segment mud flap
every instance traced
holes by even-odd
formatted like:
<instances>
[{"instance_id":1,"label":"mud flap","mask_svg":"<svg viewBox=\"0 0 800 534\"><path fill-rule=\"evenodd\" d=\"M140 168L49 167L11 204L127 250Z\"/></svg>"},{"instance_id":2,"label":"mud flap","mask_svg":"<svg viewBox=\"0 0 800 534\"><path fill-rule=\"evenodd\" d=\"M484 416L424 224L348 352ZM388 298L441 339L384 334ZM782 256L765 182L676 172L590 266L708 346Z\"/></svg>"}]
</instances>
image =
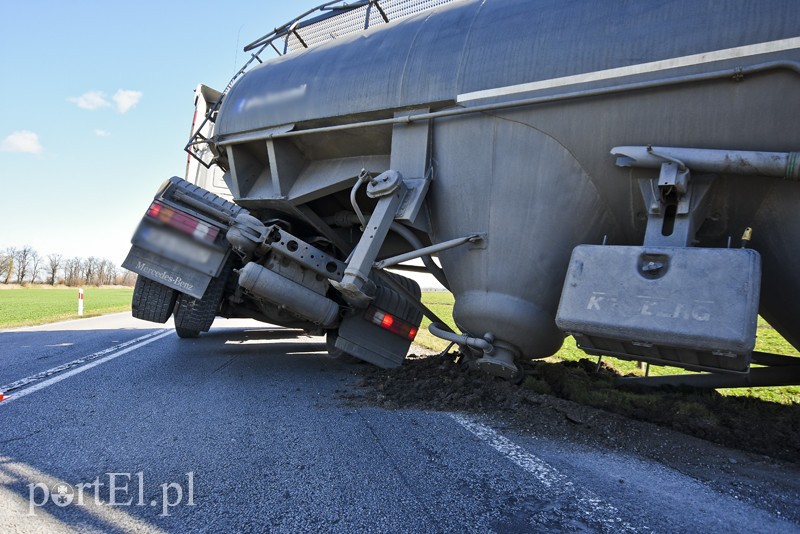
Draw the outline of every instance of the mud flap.
<instances>
[{"instance_id":1,"label":"mud flap","mask_svg":"<svg viewBox=\"0 0 800 534\"><path fill-rule=\"evenodd\" d=\"M134 245L122 265L122 267L177 291L198 299L202 297L206 290L212 277L166 258L161 255L147 251Z\"/></svg>"},{"instance_id":2,"label":"mud flap","mask_svg":"<svg viewBox=\"0 0 800 534\"><path fill-rule=\"evenodd\" d=\"M422 314L402 295L387 286L378 285L374 301L369 307L343 319L338 332L335 347L357 358L383 368L394 368L400 366L405 358L422 319ZM421 292L419 286L415 281L402 276L386 273L419 299ZM376 321L376 314L381 317L391 315L392 320ZM395 331L388 330L386 322L395 327ZM397 325L403 325L403 329L398 329Z\"/></svg>"}]
</instances>

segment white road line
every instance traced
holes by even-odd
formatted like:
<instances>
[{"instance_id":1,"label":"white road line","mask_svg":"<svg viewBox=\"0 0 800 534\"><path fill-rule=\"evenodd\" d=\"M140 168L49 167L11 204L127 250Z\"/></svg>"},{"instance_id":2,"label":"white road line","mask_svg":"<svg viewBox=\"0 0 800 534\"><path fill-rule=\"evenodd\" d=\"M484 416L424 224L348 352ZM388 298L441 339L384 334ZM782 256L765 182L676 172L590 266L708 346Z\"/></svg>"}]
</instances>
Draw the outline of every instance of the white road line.
<instances>
[{"instance_id":1,"label":"white road line","mask_svg":"<svg viewBox=\"0 0 800 534\"><path fill-rule=\"evenodd\" d=\"M16 399L20 398L45 388L126 354L153 342L172 334L172 330L160 330L155 332L95 353L29 377L24 378L6 386L0 387L0 391L5 392L12 391L0 404L0 408ZM35 384L23 389L18 389L32 383ZM57 375L42 381L38 381L55 374ZM68 369L73 369L67 372L62 372Z\"/></svg>"},{"instance_id":2,"label":"white road line","mask_svg":"<svg viewBox=\"0 0 800 534\"><path fill-rule=\"evenodd\" d=\"M800 37L794 37L785 39L754 44L650 62L603 70L532 82L465 93L457 95L457 102L462 102L510 95L519 93L611 79L635 75L732 59L796 49L800 47Z\"/></svg>"},{"instance_id":3,"label":"white road line","mask_svg":"<svg viewBox=\"0 0 800 534\"><path fill-rule=\"evenodd\" d=\"M35 382L53 375L78 366L110 353L121 349L160 334L168 330L162 329L113 346L76 360L61 365L2 386L0 386L0 392L9 392L13 390L22 388L30 383Z\"/></svg>"},{"instance_id":4,"label":"white road line","mask_svg":"<svg viewBox=\"0 0 800 534\"><path fill-rule=\"evenodd\" d=\"M570 480L550 465L492 429L463 415L457 414L449 414L453 419L470 432L499 452L519 467L533 475L535 479L551 493L555 495L571 494L570 496L586 520L602 524L604 528L611 532L636 532L636 529L621 518L618 510L613 506L604 502L598 497L588 490L576 488Z\"/></svg>"}]
</instances>

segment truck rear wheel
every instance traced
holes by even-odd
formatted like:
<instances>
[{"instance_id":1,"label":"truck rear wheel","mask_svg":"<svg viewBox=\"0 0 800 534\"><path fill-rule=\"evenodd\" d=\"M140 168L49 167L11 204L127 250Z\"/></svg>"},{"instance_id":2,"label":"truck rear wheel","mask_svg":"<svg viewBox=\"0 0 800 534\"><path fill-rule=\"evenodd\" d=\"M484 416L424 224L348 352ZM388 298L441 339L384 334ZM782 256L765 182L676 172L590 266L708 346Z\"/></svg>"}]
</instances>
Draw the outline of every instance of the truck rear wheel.
<instances>
[{"instance_id":1,"label":"truck rear wheel","mask_svg":"<svg viewBox=\"0 0 800 534\"><path fill-rule=\"evenodd\" d=\"M229 259L218 278L212 279L202 298L198 299L184 294L179 294L175 307L174 317L176 332L180 338L189 338L198 337L200 332L208 332L219 310L227 281L231 273L231 263Z\"/></svg>"},{"instance_id":2,"label":"truck rear wheel","mask_svg":"<svg viewBox=\"0 0 800 534\"><path fill-rule=\"evenodd\" d=\"M173 311L178 294L176 291L150 279L140 276L136 279L132 300L132 313L133 317L151 322L164 323L168 320Z\"/></svg>"},{"instance_id":3,"label":"truck rear wheel","mask_svg":"<svg viewBox=\"0 0 800 534\"><path fill-rule=\"evenodd\" d=\"M200 334L200 330L189 329L176 326L175 328L177 336L184 339L198 338Z\"/></svg>"}]
</instances>

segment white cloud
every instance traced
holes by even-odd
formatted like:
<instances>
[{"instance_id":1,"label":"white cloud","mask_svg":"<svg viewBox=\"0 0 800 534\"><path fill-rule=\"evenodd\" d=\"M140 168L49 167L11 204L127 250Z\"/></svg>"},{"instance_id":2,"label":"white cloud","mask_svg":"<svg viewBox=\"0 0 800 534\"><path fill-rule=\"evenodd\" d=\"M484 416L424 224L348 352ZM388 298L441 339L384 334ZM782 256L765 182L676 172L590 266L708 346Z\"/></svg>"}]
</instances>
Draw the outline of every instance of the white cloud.
<instances>
[{"instance_id":1,"label":"white cloud","mask_svg":"<svg viewBox=\"0 0 800 534\"><path fill-rule=\"evenodd\" d=\"M99 137L107 137L111 136L111 133L105 130L101 129L96 129L95 131L95 135Z\"/></svg>"},{"instance_id":2,"label":"white cloud","mask_svg":"<svg viewBox=\"0 0 800 534\"><path fill-rule=\"evenodd\" d=\"M119 89L112 97L117 106L117 110L121 113L125 113L137 105L143 95L143 93L139 91Z\"/></svg>"},{"instance_id":3,"label":"white cloud","mask_svg":"<svg viewBox=\"0 0 800 534\"><path fill-rule=\"evenodd\" d=\"M110 106L111 105L102 91L89 91L78 97L71 97L67 100L76 104L79 108L89 110L94 110Z\"/></svg>"},{"instance_id":4,"label":"white cloud","mask_svg":"<svg viewBox=\"0 0 800 534\"><path fill-rule=\"evenodd\" d=\"M0 150L7 152L16 152L23 153L38 154L42 152L43 148L39 141L38 135L34 132L25 130L13 132L0 142Z\"/></svg>"}]
</instances>

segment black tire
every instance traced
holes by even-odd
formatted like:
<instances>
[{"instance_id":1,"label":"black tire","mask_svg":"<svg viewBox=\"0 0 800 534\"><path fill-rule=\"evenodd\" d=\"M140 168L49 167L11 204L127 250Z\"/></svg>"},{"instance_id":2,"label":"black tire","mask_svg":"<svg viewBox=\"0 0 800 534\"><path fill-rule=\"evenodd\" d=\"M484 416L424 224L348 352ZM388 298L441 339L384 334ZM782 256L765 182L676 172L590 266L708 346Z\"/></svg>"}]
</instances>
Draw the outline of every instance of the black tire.
<instances>
[{"instance_id":1,"label":"black tire","mask_svg":"<svg viewBox=\"0 0 800 534\"><path fill-rule=\"evenodd\" d=\"M178 294L176 291L161 284L140 275L137 278L134 289L132 301L132 313L133 317L144 320L163 324L168 320L173 311Z\"/></svg>"},{"instance_id":2,"label":"black tire","mask_svg":"<svg viewBox=\"0 0 800 534\"><path fill-rule=\"evenodd\" d=\"M219 277L211 280L202 298L198 299L184 294L179 294L175 308L174 316L176 330L181 329L188 331L207 332L210 328L219 310L228 278L231 272L231 260L228 260ZM185 337L198 337L194 335Z\"/></svg>"},{"instance_id":3,"label":"black tire","mask_svg":"<svg viewBox=\"0 0 800 534\"><path fill-rule=\"evenodd\" d=\"M175 326L175 331L179 338L186 339L197 338L200 334L199 330L188 329Z\"/></svg>"},{"instance_id":4,"label":"black tire","mask_svg":"<svg viewBox=\"0 0 800 534\"><path fill-rule=\"evenodd\" d=\"M326 348L328 353L328 357L341 363L362 363L363 361L340 349L335 346L336 341L338 337L338 330L329 330L326 334Z\"/></svg>"},{"instance_id":5,"label":"black tire","mask_svg":"<svg viewBox=\"0 0 800 534\"><path fill-rule=\"evenodd\" d=\"M233 216L246 211L242 207L206 190L180 178L174 177L171 180L176 188L187 194L206 205L219 209L223 209Z\"/></svg>"}]
</instances>

